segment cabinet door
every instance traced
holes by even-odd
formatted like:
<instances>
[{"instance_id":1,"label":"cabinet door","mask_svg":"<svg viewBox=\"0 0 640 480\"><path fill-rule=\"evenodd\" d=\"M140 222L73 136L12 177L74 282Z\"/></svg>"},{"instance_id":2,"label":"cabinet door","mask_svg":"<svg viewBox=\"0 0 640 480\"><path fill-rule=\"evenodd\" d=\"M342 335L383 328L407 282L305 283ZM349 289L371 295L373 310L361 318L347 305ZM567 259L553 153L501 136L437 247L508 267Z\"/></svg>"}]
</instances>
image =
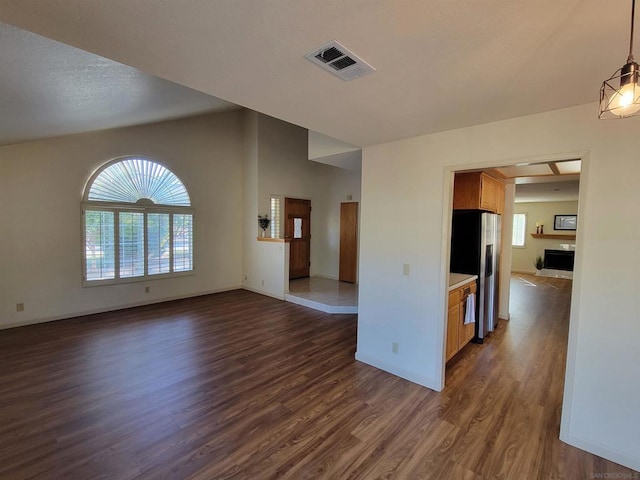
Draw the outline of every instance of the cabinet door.
<instances>
[{"instance_id":1,"label":"cabinet door","mask_svg":"<svg viewBox=\"0 0 640 480\"><path fill-rule=\"evenodd\" d=\"M459 344L458 348L460 349L475 337L475 323L464 324L464 322L467 306L467 300L465 295L460 295L461 300L460 305L460 313L459 336ZM476 282L468 286L462 287L463 292L468 289L468 293L472 294L476 293Z\"/></svg>"},{"instance_id":2,"label":"cabinet door","mask_svg":"<svg viewBox=\"0 0 640 480\"><path fill-rule=\"evenodd\" d=\"M447 331L446 354L446 359L447 361L457 353L459 349L459 334L458 330L460 322L460 304L451 305L448 311Z\"/></svg>"},{"instance_id":3,"label":"cabinet door","mask_svg":"<svg viewBox=\"0 0 640 480\"><path fill-rule=\"evenodd\" d=\"M455 175L453 207L453 209L480 209L481 186L480 177L482 176L478 173L459 173Z\"/></svg>"},{"instance_id":4,"label":"cabinet door","mask_svg":"<svg viewBox=\"0 0 640 480\"><path fill-rule=\"evenodd\" d=\"M466 311L466 301L460 302L460 317L461 319L459 325L460 326L459 343L458 348L460 349L466 345L474 337L475 333L475 323L464 324L464 320Z\"/></svg>"},{"instance_id":5,"label":"cabinet door","mask_svg":"<svg viewBox=\"0 0 640 480\"><path fill-rule=\"evenodd\" d=\"M458 350L459 340L459 332L458 332L460 321L460 308L459 289L449 292L448 303L447 335L446 342L446 349L445 358L448 360L453 357Z\"/></svg>"},{"instance_id":6,"label":"cabinet door","mask_svg":"<svg viewBox=\"0 0 640 480\"><path fill-rule=\"evenodd\" d=\"M480 182L480 208L484 210L495 211L495 198L494 187L493 182L491 178L485 175L481 175Z\"/></svg>"}]
</instances>

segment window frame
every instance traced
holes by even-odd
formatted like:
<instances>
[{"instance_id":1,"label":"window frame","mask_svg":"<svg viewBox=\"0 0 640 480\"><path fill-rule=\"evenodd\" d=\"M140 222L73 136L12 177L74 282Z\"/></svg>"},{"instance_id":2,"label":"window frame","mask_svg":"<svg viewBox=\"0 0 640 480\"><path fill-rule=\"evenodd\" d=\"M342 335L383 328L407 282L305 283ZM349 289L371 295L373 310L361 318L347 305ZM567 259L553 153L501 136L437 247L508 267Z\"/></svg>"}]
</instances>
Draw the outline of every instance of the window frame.
<instances>
[{"instance_id":1,"label":"window frame","mask_svg":"<svg viewBox=\"0 0 640 480\"><path fill-rule=\"evenodd\" d=\"M511 240L512 238L511 244L512 248L518 248L523 249L528 247L526 246L527 228L528 218L527 213L514 212L513 215L513 220L512 231ZM515 215L521 215L524 217L524 221L522 231L522 235L523 241L522 245L518 245L513 243L513 235L515 228L517 224L515 220Z\"/></svg>"},{"instance_id":2,"label":"window frame","mask_svg":"<svg viewBox=\"0 0 640 480\"><path fill-rule=\"evenodd\" d=\"M194 275L196 270L195 261L195 250L192 243L192 270L174 272L173 257L173 214L188 214L192 216L192 226L191 231L192 239L195 239L196 226L194 209L190 207L148 206L138 206L134 204L117 204L109 202L82 202L81 208L82 224L82 287L132 283L151 280L187 276ZM86 241L85 211L108 211L114 213L114 279L87 280ZM119 212L132 212L143 213L144 247L144 274L136 277L120 277ZM169 214L170 269L168 273L148 274L148 228L147 213L160 213Z\"/></svg>"},{"instance_id":3,"label":"window frame","mask_svg":"<svg viewBox=\"0 0 640 480\"><path fill-rule=\"evenodd\" d=\"M143 198L136 203L87 200L94 182L102 172L115 163L132 159L141 159L164 167L180 181L190 198L189 191L186 185L176 174L161 163L143 156L128 156L115 159L106 163L93 173L86 184L81 206L81 268L82 287L89 287L132 283L196 275L195 237L197 228L195 210L192 206L156 204ZM113 232L114 278L87 280L87 234L86 211L112 212L114 217ZM120 215L123 212L143 213L143 254L144 268L143 275L132 277L120 277L120 233ZM148 214L169 214L169 272L163 273L149 274L149 255ZM191 215L191 221L191 269L174 271L174 214Z\"/></svg>"}]
</instances>

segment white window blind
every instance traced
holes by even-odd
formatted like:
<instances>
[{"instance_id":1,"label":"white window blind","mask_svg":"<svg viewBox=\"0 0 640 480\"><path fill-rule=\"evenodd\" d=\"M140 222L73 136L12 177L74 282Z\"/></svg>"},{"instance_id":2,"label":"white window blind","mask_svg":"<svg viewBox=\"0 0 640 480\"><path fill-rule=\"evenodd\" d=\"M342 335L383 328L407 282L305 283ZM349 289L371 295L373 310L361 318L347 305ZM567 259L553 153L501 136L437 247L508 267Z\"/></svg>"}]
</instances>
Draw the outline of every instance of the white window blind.
<instances>
[{"instance_id":1,"label":"white window blind","mask_svg":"<svg viewBox=\"0 0 640 480\"><path fill-rule=\"evenodd\" d=\"M144 275L144 213L136 212L119 212L119 236L120 278L140 277Z\"/></svg>"},{"instance_id":2,"label":"white window blind","mask_svg":"<svg viewBox=\"0 0 640 480\"><path fill-rule=\"evenodd\" d=\"M513 227L512 246L525 247L526 229L526 214L517 213L513 215Z\"/></svg>"},{"instance_id":3,"label":"white window blind","mask_svg":"<svg viewBox=\"0 0 640 480\"><path fill-rule=\"evenodd\" d=\"M115 248L114 244L115 220L114 212L110 211L87 211L85 217L85 272L86 280L90 281L101 280L115 279Z\"/></svg>"},{"instance_id":4,"label":"white window blind","mask_svg":"<svg viewBox=\"0 0 640 480\"><path fill-rule=\"evenodd\" d=\"M161 274L170 272L170 214L166 213L149 213L147 216L147 257L148 275L154 275Z\"/></svg>"},{"instance_id":5,"label":"white window blind","mask_svg":"<svg viewBox=\"0 0 640 480\"><path fill-rule=\"evenodd\" d=\"M92 182L87 199L93 201L103 201L123 203L135 203L141 199L147 199L155 204L183 206L190 206L190 200L187 190L177 176L160 164L142 158L128 158L111 164L100 172Z\"/></svg>"},{"instance_id":6,"label":"white window blind","mask_svg":"<svg viewBox=\"0 0 640 480\"><path fill-rule=\"evenodd\" d=\"M83 205L84 239L84 279L87 284L113 283L139 280L152 276L188 272L193 270L193 216L191 212L189 195L185 187L171 171L153 161L137 158L130 158L112 162L103 167L88 184Z\"/></svg>"},{"instance_id":7,"label":"white window blind","mask_svg":"<svg viewBox=\"0 0 640 480\"><path fill-rule=\"evenodd\" d=\"M177 272L189 271L193 269L193 254L192 250L193 224L193 216L190 214L173 214L173 269Z\"/></svg>"},{"instance_id":8,"label":"white window blind","mask_svg":"<svg viewBox=\"0 0 640 480\"><path fill-rule=\"evenodd\" d=\"M271 234L271 238L280 238L281 212L281 196L277 195L270 195L270 211L271 221L270 226Z\"/></svg>"}]
</instances>

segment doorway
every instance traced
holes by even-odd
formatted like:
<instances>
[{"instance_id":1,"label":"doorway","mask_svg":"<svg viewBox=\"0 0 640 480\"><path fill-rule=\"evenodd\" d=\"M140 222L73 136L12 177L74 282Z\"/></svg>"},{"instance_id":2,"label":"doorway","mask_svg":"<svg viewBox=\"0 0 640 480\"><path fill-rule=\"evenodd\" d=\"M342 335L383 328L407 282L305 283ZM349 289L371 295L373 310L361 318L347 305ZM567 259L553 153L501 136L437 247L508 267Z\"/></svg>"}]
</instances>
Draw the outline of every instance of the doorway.
<instances>
[{"instance_id":1,"label":"doorway","mask_svg":"<svg viewBox=\"0 0 640 480\"><path fill-rule=\"evenodd\" d=\"M501 274L498 282L500 286L497 314L503 329L510 327L507 321L519 307L516 303L536 302L533 295L528 299L521 292L510 306L514 280L519 288L521 281L532 288L539 284L557 287L552 283L536 276L535 260L549 248L570 250L575 249L576 239L575 232L557 230L554 226L554 217L578 213L579 182L581 169L581 158L565 158L544 159L525 164L491 167L466 172L475 172L490 176L507 186L502 219L502 243L504 247L499 258L499 270ZM466 349L468 353L482 347L471 346ZM518 325L512 325L511 334L517 329ZM458 355L465 357L465 352L461 350ZM555 278L568 278L565 276L558 276ZM515 221L514 214L520 217ZM569 286L568 291L570 298L571 290ZM523 280L516 274L522 274ZM517 245L512 247L512 240ZM532 282L531 278L539 279ZM453 364L458 363L454 358ZM447 371L450 365L446 364ZM447 338L445 334L445 346Z\"/></svg>"},{"instance_id":2,"label":"doorway","mask_svg":"<svg viewBox=\"0 0 640 480\"><path fill-rule=\"evenodd\" d=\"M310 273L310 247L311 235L310 231L311 201L306 199L285 198L285 239L290 243L289 274L289 279L309 277Z\"/></svg>"}]
</instances>

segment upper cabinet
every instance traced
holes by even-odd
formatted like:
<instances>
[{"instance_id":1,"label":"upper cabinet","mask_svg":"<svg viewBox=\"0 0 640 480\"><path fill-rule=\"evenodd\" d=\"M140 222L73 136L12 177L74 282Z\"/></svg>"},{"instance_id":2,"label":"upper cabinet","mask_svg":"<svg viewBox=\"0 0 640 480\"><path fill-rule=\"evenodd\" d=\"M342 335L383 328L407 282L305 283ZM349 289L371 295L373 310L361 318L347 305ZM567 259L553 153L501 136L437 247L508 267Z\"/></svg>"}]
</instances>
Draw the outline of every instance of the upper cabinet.
<instances>
[{"instance_id":1,"label":"upper cabinet","mask_svg":"<svg viewBox=\"0 0 640 480\"><path fill-rule=\"evenodd\" d=\"M504 202L505 188L503 183L496 179L482 172L475 172L471 173L460 173L455 175L453 209L478 209L500 214L504 213Z\"/></svg>"}]
</instances>

